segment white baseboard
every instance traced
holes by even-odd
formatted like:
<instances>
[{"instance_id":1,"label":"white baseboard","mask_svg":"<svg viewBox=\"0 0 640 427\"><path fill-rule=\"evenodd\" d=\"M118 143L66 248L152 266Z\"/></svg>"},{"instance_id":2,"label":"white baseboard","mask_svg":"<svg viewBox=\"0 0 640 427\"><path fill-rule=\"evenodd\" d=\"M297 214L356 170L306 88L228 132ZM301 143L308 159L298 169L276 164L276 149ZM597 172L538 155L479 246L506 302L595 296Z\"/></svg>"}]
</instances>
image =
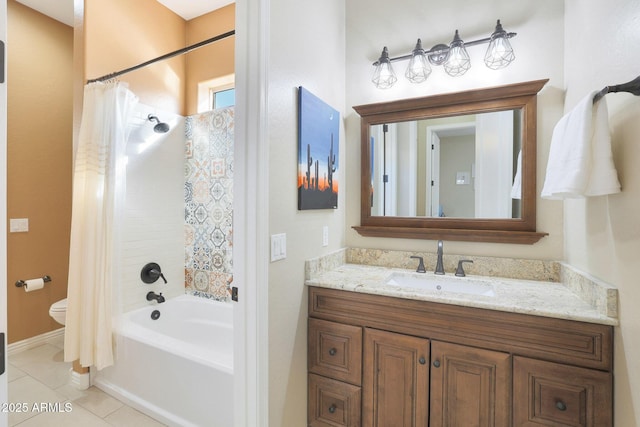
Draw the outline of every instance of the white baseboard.
<instances>
[{"instance_id":1,"label":"white baseboard","mask_svg":"<svg viewBox=\"0 0 640 427\"><path fill-rule=\"evenodd\" d=\"M39 346L46 343L47 341L64 335L65 327L58 328L59 329L42 334L20 341L13 343L8 345L8 350L7 352L8 356L19 353L26 350Z\"/></svg>"}]
</instances>

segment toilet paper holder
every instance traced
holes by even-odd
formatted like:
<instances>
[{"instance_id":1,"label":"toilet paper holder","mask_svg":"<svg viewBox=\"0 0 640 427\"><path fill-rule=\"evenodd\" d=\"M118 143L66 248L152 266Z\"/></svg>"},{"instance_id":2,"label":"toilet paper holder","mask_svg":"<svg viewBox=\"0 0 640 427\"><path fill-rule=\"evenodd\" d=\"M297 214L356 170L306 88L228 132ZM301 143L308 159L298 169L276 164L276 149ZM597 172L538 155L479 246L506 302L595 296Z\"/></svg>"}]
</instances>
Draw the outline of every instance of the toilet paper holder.
<instances>
[{"instance_id":1,"label":"toilet paper holder","mask_svg":"<svg viewBox=\"0 0 640 427\"><path fill-rule=\"evenodd\" d=\"M15 286L18 287L22 287L25 285L26 281L22 280L19 280L15 282ZM42 278L45 283L49 282L52 280L50 276L46 275L42 277Z\"/></svg>"}]
</instances>

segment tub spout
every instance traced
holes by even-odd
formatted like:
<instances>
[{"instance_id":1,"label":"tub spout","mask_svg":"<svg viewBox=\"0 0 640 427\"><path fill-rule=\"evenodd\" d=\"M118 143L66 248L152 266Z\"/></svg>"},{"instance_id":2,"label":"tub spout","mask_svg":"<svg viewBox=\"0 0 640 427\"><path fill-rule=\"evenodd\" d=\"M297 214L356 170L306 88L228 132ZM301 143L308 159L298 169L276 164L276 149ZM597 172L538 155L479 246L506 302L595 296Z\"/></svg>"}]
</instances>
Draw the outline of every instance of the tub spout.
<instances>
[{"instance_id":1,"label":"tub spout","mask_svg":"<svg viewBox=\"0 0 640 427\"><path fill-rule=\"evenodd\" d=\"M147 301L150 301L155 300L159 303L161 303L165 302L165 299L162 293L157 294L154 292L153 291L149 291L146 296Z\"/></svg>"}]
</instances>

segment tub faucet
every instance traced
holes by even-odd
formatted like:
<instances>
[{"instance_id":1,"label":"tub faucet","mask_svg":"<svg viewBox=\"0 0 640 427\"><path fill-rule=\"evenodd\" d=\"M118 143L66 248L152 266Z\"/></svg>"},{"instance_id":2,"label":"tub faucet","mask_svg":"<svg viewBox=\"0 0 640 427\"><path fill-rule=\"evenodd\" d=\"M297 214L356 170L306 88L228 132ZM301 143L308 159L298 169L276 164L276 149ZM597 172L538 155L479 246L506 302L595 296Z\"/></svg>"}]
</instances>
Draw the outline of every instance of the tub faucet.
<instances>
[{"instance_id":1,"label":"tub faucet","mask_svg":"<svg viewBox=\"0 0 640 427\"><path fill-rule=\"evenodd\" d=\"M445 273L443 265L443 241L439 239L438 243L437 254L437 261L436 268L434 272L436 274L440 275L444 275Z\"/></svg>"},{"instance_id":2,"label":"tub faucet","mask_svg":"<svg viewBox=\"0 0 640 427\"><path fill-rule=\"evenodd\" d=\"M157 294L154 292L153 291L149 291L146 296L147 301L151 301L155 299L158 302L156 303L161 303L165 302L165 299L162 293Z\"/></svg>"}]
</instances>

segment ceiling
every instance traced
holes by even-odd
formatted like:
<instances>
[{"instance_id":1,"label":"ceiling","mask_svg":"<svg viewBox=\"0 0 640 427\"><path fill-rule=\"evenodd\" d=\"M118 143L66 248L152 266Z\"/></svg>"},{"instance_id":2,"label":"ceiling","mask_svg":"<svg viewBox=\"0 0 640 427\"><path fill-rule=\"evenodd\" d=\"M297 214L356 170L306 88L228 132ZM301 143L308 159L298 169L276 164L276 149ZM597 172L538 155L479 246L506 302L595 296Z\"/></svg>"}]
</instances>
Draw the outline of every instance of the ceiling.
<instances>
[{"instance_id":1,"label":"ceiling","mask_svg":"<svg viewBox=\"0 0 640 427\"><path fill-rule=\"evenodd\" d=\"M156 0L184 19L189 20L232 3L234 3L234 0ZM48 0L16 0L19 2L52 18L71 26L73 25L73 0L58 0L54 1Z\"/></svg>"}]
</instances>

